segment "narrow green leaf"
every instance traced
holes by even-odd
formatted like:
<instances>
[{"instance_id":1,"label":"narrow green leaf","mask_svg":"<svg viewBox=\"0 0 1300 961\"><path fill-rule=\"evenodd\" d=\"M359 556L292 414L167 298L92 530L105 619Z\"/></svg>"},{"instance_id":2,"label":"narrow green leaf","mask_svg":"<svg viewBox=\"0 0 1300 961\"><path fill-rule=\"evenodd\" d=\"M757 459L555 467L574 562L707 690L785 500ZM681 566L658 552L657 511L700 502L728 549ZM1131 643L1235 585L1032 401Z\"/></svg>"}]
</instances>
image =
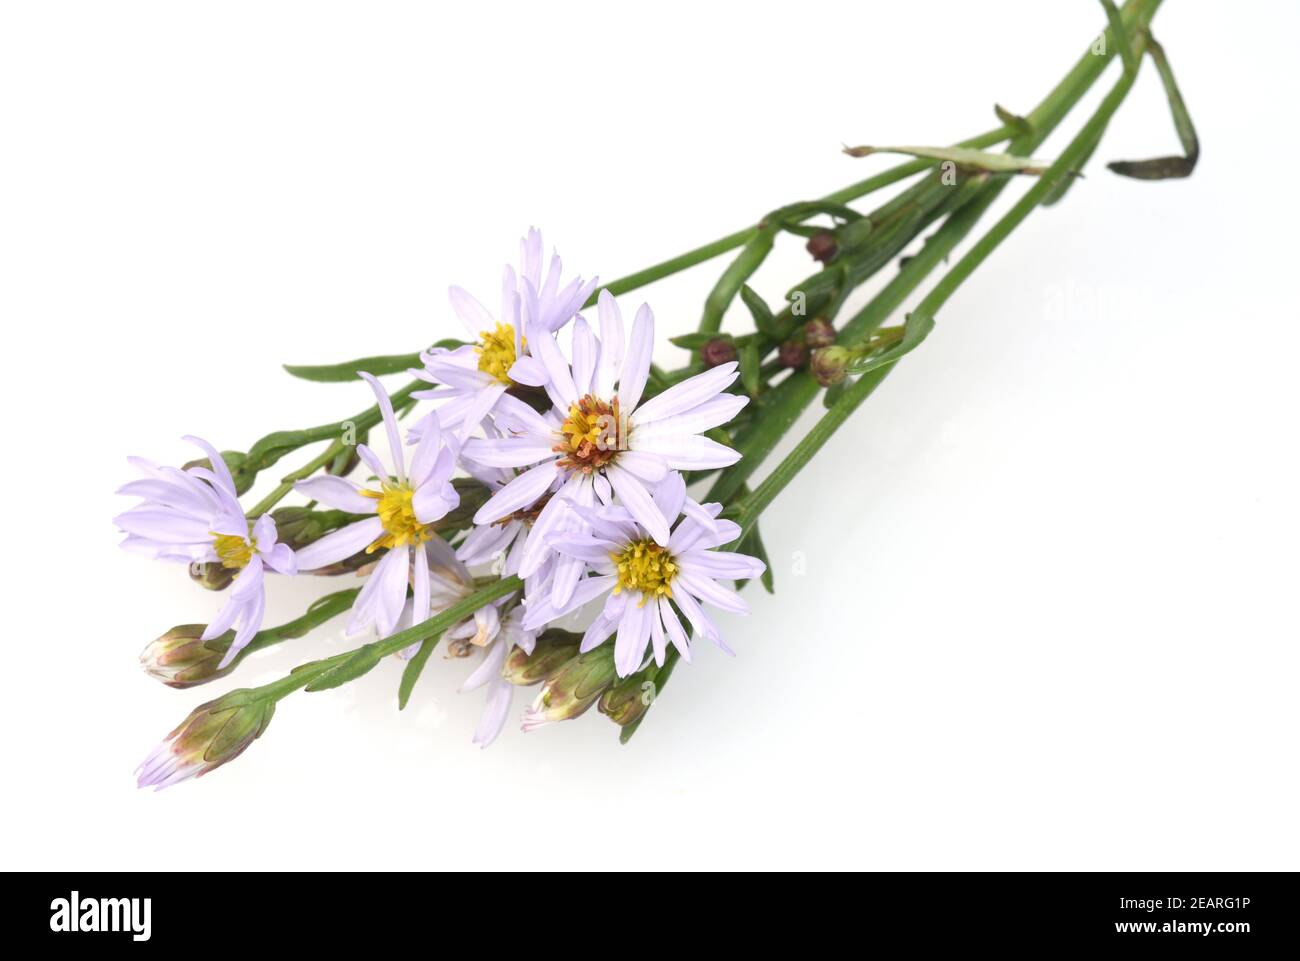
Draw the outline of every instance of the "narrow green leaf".
<instances>
[{"instance_id":1,"label":"narrow green leaf","mask_svg":"<svg viewBox=\"0 0 1300 961\"><path fill-rule=\"evenodd\" d=\"M1033 128L1023 116L1016 114L999 104L994 104L995 115L1007 126L1015 130L1018 136L1032 136Z\"/></svg>"},{"instance_id":2,"label":"narrow green leaf","mask_svg":"<svg viewBox=\"0 0 1300 961\"><path fill-rule=\"evenodd\" d=\"M745 342L739 352L740 377L743 388L751 397L757 397L761 388L761 359L756 341L750 340Z\"/></svg>"},{"instance_id":3,"label":"narrow green leaf","mask_svg":"<svg viewBox=\"0 0 1300 961\"><path fill-rule=\"evenodd\" d=\"M348 654L339 656L337 663L332 665L303 688L309 692L313 692L335 688L363 676L375 667L381 659L375 644L367 644Z\"/></svg>"},{"instance_id":4,"label":"narrow green leaf","mask_svg":"<svg viewBox=\"0 0 1300 961\"><path fill-rule=\"evenodd\" d=\"M950 161L962 167L997 173L1017 173L1040 175L1050 166L1050 162L1003 153L994 153L967 148L950 147L895 146L889 147L860 146L843 148L845 153L853 157L863 157L878 153L900 154L940 161Z\"/></svg>"},{"instance_id":5,"label":"narrow green leaf","mask_svg":"<svg viewBox=\"0 0 1300 961\"><path fill-rule=\"evenodd\" d=\"M823 395L823 404L826 409L830 409L843 393L851 381L846 379L827 388Z\"/></svg>"},{"instance_id":6,"label":"narrow green leaf","mask_svg":"<svg viewBox=\"0 0 1300 961\"><path fill-rule=\"evenodd\" d=\"M696 350L713 340L720 338L730 340L730 335L715 333L691 332L668 339L669 342L678 347L689 350Z\"/></svg>"},{"instance_id":7,"label":"narrow green leaf","mask_svg":"<svg viewBox=\"0 0 1300 961\"><path fill-rule=\"evenodd\" d=\"M774 316L765 301L746 284L741 286L740 295L745 305L750 312L757 330L768 337L776 338L776 322Z\"/></svg>"},{"instance_id":8,"label":"narrow green leaf","mask_svg":"<svg viewBox=\"0 0 1300 961\"><path fill-rule=\"evenodd\" d=\"M376 376L398 373L421 366L419 352L410 354L384 355L361 358L331 365L283 365L284 369L294 377L315 382L345 382L358 379L358 372L364 372ZM454 339L446 339L433 344L435 348L452 348L463 346L465 342Z\"/></svg>"},{"instance_id":9,"label":"narrow green leaf","mask_svg":"<svg viewBox=\"0 0 1300 961\"><path fill-rule=\"evenodd\" d=\"M762 263L773 248L779 224L775 223L756 233L724 271L707 298L698 329L702 333L716 333L720 328L723 316L740 289Z\"/></svg>"},{"instance_id":10,"label":"narrow green leaf","mask_svg":"<svg viewBox=\"0 0 1300 961\"><path fill-rule=\"evenodd\" d=\"M1108 169L1120 175L1137 179L1154 180L1184 178L1192 174L1199 158L1199 141L1188 110L1182 96L1163 48L1153 37L1148 37L1148 51L1158 70L1170 107L1176 131L1185 156L1169 156L1140 161L1115 161L1108 164Z\"/></svg>"},{"instance_id":11,"label":"narrow green leaf","mask_svg":"<svg viewBox=\"0 0 1300 961\"><path fill-rule=\"evenodd\" d=\"M424 639L416 654L408 661L399 684L398 697L399 710L404 710L415 685L441 635Z\"/></svg>"},{"instance_id":12,"label":"narrow green leaf","mask_svg":"<svg viewBox=\"0 0 1300 961\"><path fill-rule=\"evenodd\" d=\"M895 362L920 344L934 328L934 320L931 314L917 310L907 315L902 338L897 345L876 355L866 357L859 361L849 365L848 372L853 375L860 375Z\"/></svg>"},{"instance_id":13,"label":"narrow green leaf","mask_svg":"<svg viewBox=\"0 0 1300 961\"><path fill-rule=\"evenodd\" d=\"M344 382L358 379L358 372L365 372L377 376L400 372L420 365L419 354L402 354L367 357L332 365L311 366L307 365L281 365L289 374L300 379L317 382Z\"/></svg>"},{"instance_id":14,"label":"narrow green leaf","mask_svg":"<svg viewBox=\"0 0 1300 961\"><path fill-rule=\"evenodd\" d=\"M273 463L285 454L312 442L312 437L305 431L299 430L273 432L258 440L248 451L249 460L258 465Z\"/></svg>"}]
</instances>

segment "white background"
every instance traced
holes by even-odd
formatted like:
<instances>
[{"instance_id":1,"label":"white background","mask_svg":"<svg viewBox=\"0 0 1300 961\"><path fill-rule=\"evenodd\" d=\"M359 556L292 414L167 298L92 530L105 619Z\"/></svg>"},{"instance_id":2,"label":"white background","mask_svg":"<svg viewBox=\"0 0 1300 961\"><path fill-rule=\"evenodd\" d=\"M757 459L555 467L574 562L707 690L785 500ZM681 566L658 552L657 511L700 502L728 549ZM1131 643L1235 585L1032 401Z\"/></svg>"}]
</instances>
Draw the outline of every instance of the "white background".
<instances>
[{"instance_id":1,"label":"white background","mask_svg":"<svg viewBox=\"0 0 1300 961\"><path fill-rule=\"evenodd\" d=\"M1096 2L742 3L560 4L13 3L0 14L0 313L6 342L1 857L8 868L809 868L1297 869L1297 736L1298 312L1295 301L1295 5L1166 4L1156 21L1201 134L1204 157L1192 180L1150 184L1116 178L1101 161L1173 152L1177 141L1150 65L1065 204L1036 213L946 305L933 338L898 369L764 518L779 593L752 593L753 617L724 620L737 659L707 648L680 670L629 747L599 714L524 736L513 725L487 752L470 744L482 696L455 692L470 665L436 655L404 715L394 705L400 665L388 662L350 688L284 700L268 733L232 766L159 794L136 791L131 769L194 705L229 688L273 679L299 661L344 648L336 625L258 657L214 688L173 692L140 673L136 652L172 623L207 620L221 603L175 568L120 553L112 523L129 452L180 463L190 431L237 449L268 431L335 420L369 404L363 386L295 382L277 366L412 350L458 331L444 292L458 282L493 303L501 265L528 224L540 225L573 269L611 279L748 224L775 205L821 195L891 163L842 157L840 143L939 143L990 128L994 101L1025 112L1067 71L1104 22ZM721 260L646 291L665 335L692 329ZM798 242L784 241L755 284L772 301L813 266ZM268 624L290 619L330 584L274 583ZM658 360L675 366L682 355L661 340Z\"/></svg>"}]
</instances>

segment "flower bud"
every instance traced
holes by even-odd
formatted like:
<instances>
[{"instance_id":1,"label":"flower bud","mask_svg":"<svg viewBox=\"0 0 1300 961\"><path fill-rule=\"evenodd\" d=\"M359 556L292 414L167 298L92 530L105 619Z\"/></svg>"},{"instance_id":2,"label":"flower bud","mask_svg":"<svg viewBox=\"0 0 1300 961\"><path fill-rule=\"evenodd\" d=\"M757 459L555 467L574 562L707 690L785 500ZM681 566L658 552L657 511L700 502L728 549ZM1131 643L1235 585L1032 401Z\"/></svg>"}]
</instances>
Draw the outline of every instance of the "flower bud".
<instances>
[{"instance_id":1,"label":"flower bud","mask_svg":"<svg viewBox=\"0 0 1300 961\"><path fill-rule=\"evenodd\" d=\"M247 689L239 689L199 706L165 739L137 769L139 787L151 786L160 789L190 777L201 776L234 759L265 731L274 712L275 699Z\"/></svg>"},{"instance_id":2,"label":"flower bud","mask_svg":"<svg viewBox=\"0 0 1300 961\"><path fill-rule=\"evenodd\" d=\"M553 629L545 632L536 639L532 654L527 654L522 648L516 647L509 654L503 666L502 675L510 683L519 686L528 686L539 683L579 654L579 636L561 630Z\"/></svg>"},{"instance_id":3,"label":"flower bud","mask_svg":"<svg viewBox=\"0 0 1300 961\"><path fill-rule=\"evenodd\" d=\"M853 352L842 346L829 346L813 351L809 370L822 387L829 387L841 382L845 379L848 364L854 357Z\"/></svg>"},{"instance_id":4,"label":"flower bud","mask_svg":"<svg viewBox=\"0 0 1300 961\"><path fill-rule=\"evenodd\" d=\"M836 333L832 324L823 318L814 318L804 326L804 340L807 347L811 350L831 346L836 342Z\"/></svg>"},{"instance_id":5,"label":"flower bud","mask_svg":"<svg viewBox=\"0 0 1300 961\"><path fill-rule=\"evenodd\" d=\"M187 624L175 627L148 644L140 656L141 663L148 674L171 687L182 689L194 686L225 676L233 670L237 662L233 661L224 668L218 667L228 649L233 635L229 632L208 641L200 640L207 625Z\"/></svg>"},{"instance_id":6,"label":"flower bud","mask_svg":"<svg viewBox=\"0 0 1300 961\"><path fill-rule=\"evenodd\" d=\"M645 670L632 674L605 692L598 702L598 710L619 725L624 727L640 719L652 704L656 694L656 686L651 677L658 672L658 668L653 665Z\"/></svg>"},{"instance_id":7,"label":"flower bud","mask_svg":"<svg viewBox=\"0 0 1300 961\"><path fill-rule=\"evenodd\" d=\"M710 368L737 360L737 352L734 344L730 338L722 337L710 339L701 349L701 359L706 366Z\"/></svg>"},{"instance_id":8,"label":"flower bud","mask_svg":"<svg viewBox=\"0 0 1300 961\"><path fill-rule=\"evenodd\" d=\"M838 243L833 232L829 231L821 231L810 238L806 245L807 251L815 260L824 264L832 260L838 251Z\"/></svg>"},{"instance_id":9,"label":"flower bud","mask_svg":"<svg viewBox=\"0 0 1300 961\"><path fill-rule=\"evenodd\" d=\"M800 368L807 362L808 354L806 345L800 340L791 338L782 343L778 352L778 359L782 366L788 368Z\"/></svg>"},{"instance_id":10,"label":"flower bud","mask_svg":"<svg viewBox=\"0 0 1300 961\"><path fill-rule=\"evenodd\" d=\"M218 562L196 562L189 563L188 569L189 575L193 581L208 590L219 591L229 587L238 571L227 567Z\"/></svg>"},{"instance_id":11,"label":"flower bud","mask_svg":"<svg viewBox=\"0 0 1300 961\"><path fill-rule=\"evenodd\" d=\"M524 714L522 728L526 732L550 723L575 718L586 712L617 679L612 643L606 643L590 651L572 658L549 676L529 710Z\"/></svg>"}]
</instances>

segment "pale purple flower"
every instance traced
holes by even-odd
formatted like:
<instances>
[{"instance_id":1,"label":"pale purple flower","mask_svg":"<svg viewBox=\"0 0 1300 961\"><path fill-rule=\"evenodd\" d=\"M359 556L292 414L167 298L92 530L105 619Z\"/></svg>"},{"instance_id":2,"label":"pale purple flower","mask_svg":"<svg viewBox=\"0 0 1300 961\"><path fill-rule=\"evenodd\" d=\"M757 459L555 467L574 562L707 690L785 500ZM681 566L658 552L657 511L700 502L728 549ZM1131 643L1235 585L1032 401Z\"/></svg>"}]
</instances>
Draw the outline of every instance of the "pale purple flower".
<instances>
[{"instance_id":1,"label":"pale purple flower","mask_svg":"<svg viewBox=\"0 0 1300 961\"><path fill-rule=\"evenodd\" d=\"M524 470L475 513L475 524L491 524L531 508L547 494L554 494L537 515L527 547L521 559L520 573L526 577L545 560L551 534L574 524L569 508L611 503L615 495L660 546L668 544L669 520L650 493L671 470L702 470L726 467L741 459L739 452L701 435L733 418L749 398L724 392L737 379L737 364L729 363L694 376L641 403L650 368L655 322L648 306L641 306L626 344L621 313L609 291L602 291L598 302L601 336L597 338L581 315L573 322L572 361L566 361L552 335L542 330L530 330L534 353L547 372L546 390L555 406L544 416L510 395L500 398L492 417L502 436L466 441L463 457L483 465ZM553 578L554 604L564 605L576 584L576 572Z\"/></svg>"},{"instance_id":2,"label":"pale purple flower","mask_svg":"<svg viewBox=\"0 0 1300 961\"><path fill-rule=\"evenodd\" d=\"M210 641L235 626L235 637L219 666L224 667L246 646L260 628L264 613L264 572L267 568L284 575L297 573L295 554L287 545L278 543L274 519L264 514L250 525L239 503L233 479L223 458L207 441L189 435L184 439L202 449L212 465L211 469L196 466L187 470L157 465L138 457L130 459L146 476L121 487L117 493L142 498L140 505L117 516L113 522L128 535L122 543L123 548L155 558L200 563L217 563L237 572L227 601L200 637Z\"/></svg>"},{"instance_id":3,"label":"pale purple flower","mask_svg":"<svg viewBox=\"0 0 1300 961\"><path fill-rule=\"evenodd\" d=\"M741 532L735 522L717 519L721 504L700 505L687 498L682 477L673 472L658 487L653 496L657 510L677 523L665 545L658 544L644 525L624 506L613 505L594 508L574 508L590 522L589 532L552 535L549 542L556 551L581 560L592 575L579 581L568 602L557 606L549 596L527 597L524 627L535 630L600 597L606 598L601 612L585 632L580 649L583 653L603 643L616 630L615 665L619 677L638 671L651 645L656 663L663 665L668 642L674 645L684 660L690 661L689 639L678 613L685 617L695 636L704 636L729 653L716 624L702 608L703 603L730 613L747 614L748 606L736 591L718 581L751 579L763 573L765 564L747 555L715 549L736 539Z\"/></svg>"},{"instance_id":4,"label":"pale purple flower","mask_svg":"<svg viewBox=\"0 0 1300 961\"><path fill-rule=\"evenodd\" d=\"M544 368L529 355L523 332L535 328L552 333L571 321L598 282L574 278L561 287L562 261L554 252L544 278L542 272L542 238L532 227L520 243L520 270L504 267L499 315L495 318L485 306L463 289L454 285L448 293L452 308L469 332L473 343L454 349L434 348L420 355L425 369L413 371L415 376L441 386L433 390L415 392L412 397L437 401L442 427L467 436L494 407L501 396L516 383L540 387L546 378Z\"/></svg>"},{"instance_id":5,"label":"pale purple flower","mask_svg":"<svg viewBox=\"0 0 1300 961\"><path fill-rule=\"evenodd\" d=\"M388 394L373 376L362 374L376 395L386 429L395 472L391 477L379 458L365 445L357 445L358 456L376 475L375 487L365 488L347 479L326 474L296 483L296 490L329 506L352 513L374 515L329 534L297 551L300 570L315 570L362 551L386 550L354 604L346 630L353 635L374 624L381 637L393 633L403 609L409 582L413 591L413 607L417 622L429 618L431 589L426 551L414 549L436 537L431 525L455 507L460 497L449 479L455 467L455 449L445 446L437 415L430 412L421 422L421 437L413 452L408 474L395 415Z\"/></svg>"}]
</instances>

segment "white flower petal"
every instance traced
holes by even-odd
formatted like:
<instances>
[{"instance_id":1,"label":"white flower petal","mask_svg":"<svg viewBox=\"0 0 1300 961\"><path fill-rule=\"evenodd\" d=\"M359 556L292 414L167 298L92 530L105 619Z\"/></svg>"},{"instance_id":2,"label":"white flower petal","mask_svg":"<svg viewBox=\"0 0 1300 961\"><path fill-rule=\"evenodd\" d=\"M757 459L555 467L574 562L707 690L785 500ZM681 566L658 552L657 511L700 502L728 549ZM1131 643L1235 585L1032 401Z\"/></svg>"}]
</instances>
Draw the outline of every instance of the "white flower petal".
<instances>
[{"instance_id":1,"label":"white flower petal","mask_svg":"<svg viewBox=\"0 0 1300 961\"><path fill-rule=\"evenodd\" d=\"M600 332L600 352L596 375L596 395L607 398L611 396L622 368L625 343L625 336L620 310L614 298L607 289L602 289L598 297L598 316Z\"/></svg>"},{"instance_id":2,"label":"white flower petal","mask_svg":"<svg viewBox=\"0 0 1300 961\"><path fill-rule=\"evenodd\" d=\"M460 286L452 286L449 290L449 300L454 311L474 340L478 340L484 332L492 332L495 328L495 321L483 305Z\"/></svg>"},{"instance_id":3,"label":"white flower petal","mask_svg":"<svg viewBox=\"0 0 1300 961\"><path fill-rule=\"evenodd\" d=\"M489 524L530 506L549 489L555 478L556 466L553 461L546 461L519 475L495 494L475 513L474 524Z\"/></svg>"},{"instance_id":4,"label":"white flower petal","mask_svg":"<svg viewBox=\"0 0 1300 961\"><path fill-rule=\"evenodd\" d=\"M366 548L383 534L383 526L379 517L372 517L351 524L339 530L335 531L296 551L298 566L300 571L312 571L340 561Z\"/></svg>"},{"instance_id":5,"label":"white flower petal","mask_svg":"<svg viewBox=\"0 0 1300 961\"><path fill-rule=\"evenodd\" d=\"M684 415L704 403L714 398L738 378L737 362L728 362L689 378L671 387L649 400L635 412L634 423L646 424L672 416ZM743 407L746 398L741 398Z\"/></svg>"},{"instance_id":6,"label":"white flower petal","mask_svg":"<svg viewBox=\"0 0 1300 961\"><path fill-rule=\"evenodd\" d=\"M702 601L729 612L739 614L749 614L749 607L736 591L722 586L708 576L682 570L678 574L674 582L675 587L679 585Z\"/></svg>"},{"instance_id":7,"label":"white flower petal","mask_svg":"<svg viewBox=\"0 0 1300 961\"><path fill-rule=\"evenodd\" d=\"M654 317L648 305L643 304L639 310L634 321L626 357L623 362L619 383L619 400L621 412L630 416L637 407L647 381L653 353Z\"/></svg>"},{"instance_id":8,"label":"white flower petal","mask_svg":"<svg viewBox=\"0 0 1300 961\"><path fill-rule=\"evenodd\" d=\"M363 371L357 373L371 386L380 409L388 439L396 476L400 482L405 482L406 478L403 448L397 423L388 393L374 376Z\"/></svg>"},{"instance_id":9,"label":"white flower petal","mask_svg":"<svg viewBox=\"0 0 1300 961\"><path fill-rule=\"evenodd\" d=\"M356 484L343 478L330 475L322 475L294 483L294 490L309 498L318 501L329 507L357 514L368 514L375 513L378 503L376 499L363 496Z\"/></svg>"},{"instance_id":10,"label":"white flower petal","mask_svg":"<svg viewBox=\"0 0 1300 961\"><path fill-rule=\"evenodd\" d=\"M662 514L647 490L636 477L616 464L612 464L606 469L606 473L622 503L658 544L667 546L670 535L669 522Z\"/></svg>"},{"instance_id":11,"label":"white flower petal","mask_svg":"<svg viewBox=\"0 0 1300 961\"><path fill-rule=\"evenodd\" d=\"M585 319L580 316L574 322L571 352L572 361L571 368L577 397L591 393L593 376L597 360L597 344L594 336Z\"/></svg>"}]
</instances>

